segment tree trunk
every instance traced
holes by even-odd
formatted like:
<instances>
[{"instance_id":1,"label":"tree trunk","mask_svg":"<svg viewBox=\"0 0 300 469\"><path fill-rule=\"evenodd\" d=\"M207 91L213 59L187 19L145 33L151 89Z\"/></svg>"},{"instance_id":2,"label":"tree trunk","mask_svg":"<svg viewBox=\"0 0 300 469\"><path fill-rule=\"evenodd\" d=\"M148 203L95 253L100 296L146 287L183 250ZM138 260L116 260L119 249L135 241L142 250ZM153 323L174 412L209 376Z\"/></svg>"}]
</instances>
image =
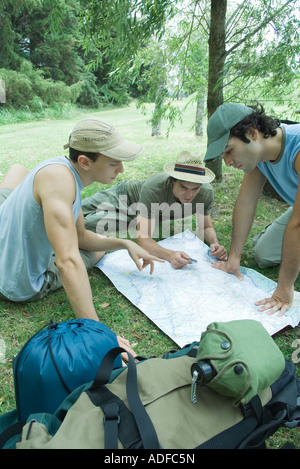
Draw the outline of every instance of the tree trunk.
<instances>
[{"instance_id":1,"label":"tree trunk","mask_svg":"<svg viewBox=\"0 0 300 469\"><path fill-rule=\"evenodd\" d=\"M161 119L158 120L160 121L158 121L154 124L152 124L152 127L151 136L160 136L161 134Z\"/></svg>"},{"instance_id":2,"label":"tree trunk","mask_svg":"<svg viewBox=\"0 0 300 469\"><path fill-rule=\"evenodd\" d=\"M162 112L161 112L164 102L164 84L159 84L158 87L156 95L154 112L153 113L151 120L152 125L152 129L151 136L160 136L161 134L161 116Z\"/></svg>"},{"instance_id":3,"label":"tree trunk","mask_svg":"<svg viewBox=\"0 0 300 469\"><path fill-rule=\"evenodd\" d=\"M223 104L223 71L225 60L225 28L227 4L227 0L211 0L211 19L209 41L209 67L208 86L207 107L208 119L212 115L219 105ZM216 175L217 180L222 180L222 161L220 156L214 160L208 161L207 165Z\"/></svg>"},{"instance_id":4,"label":"tree trunk","mask_svg":"<svg viewBox=\"0 0 300 469\"><path fill-rule=\"evenodd\" d=\"M204 89L202 95L198 97L196 112L195 125L195 135L198 136L203 136L203 126L205 102L205 98Z\"/></svg>"}]
</instances>

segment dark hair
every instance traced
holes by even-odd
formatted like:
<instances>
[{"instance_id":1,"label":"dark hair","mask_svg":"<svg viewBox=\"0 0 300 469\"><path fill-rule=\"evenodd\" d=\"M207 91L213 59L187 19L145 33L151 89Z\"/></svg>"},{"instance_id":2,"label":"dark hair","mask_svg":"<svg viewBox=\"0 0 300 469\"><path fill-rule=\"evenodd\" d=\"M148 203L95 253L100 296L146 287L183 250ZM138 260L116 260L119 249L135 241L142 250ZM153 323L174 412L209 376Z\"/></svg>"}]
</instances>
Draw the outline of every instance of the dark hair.
<instances>
[{"instance_id":1,"label":"dark hair","mask_svg":"<svg viewBox=\"0 0 300 469\"><path fill-rule=\"evenodd\" d=\"M234 136L246 143L250 143L250 141L245 135L251 126L264 134L264 138L268 138L277 134L277 129L280 125L280 120L266 115L263 106L258 103L256 106L248 106L253 109L253 113L247 116L243 119L230 130L230 136Z\"/></svg>"},{"instance_id":2,"label":"dark hair","mask_svg":"<svg viewBox=\"0 0 300 469\"><path fill-rule=\"evenodd\" d=\"M70 147L69 150L69 155L70 159L74 162L77 162L78 160L78 156L80 155L84 155L91 159L91 160L95 162L98 158L100 155L100 153L87 152L78 150L75 149Z\"/></svg>"}]
</instances>

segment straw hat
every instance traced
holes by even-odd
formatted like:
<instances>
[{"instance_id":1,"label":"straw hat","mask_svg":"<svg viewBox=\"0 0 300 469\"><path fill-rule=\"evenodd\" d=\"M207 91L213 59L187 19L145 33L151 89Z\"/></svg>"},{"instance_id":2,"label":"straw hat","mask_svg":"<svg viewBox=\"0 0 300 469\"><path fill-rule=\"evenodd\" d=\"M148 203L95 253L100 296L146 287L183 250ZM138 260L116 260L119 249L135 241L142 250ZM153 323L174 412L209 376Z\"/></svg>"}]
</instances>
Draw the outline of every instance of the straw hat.
<instances>
[{"instance_id":1,"label":"straw hat","mask_svg":"<svg viewBox=\"0 0 300 469\"><path fill-rule=\"evenodd\" d=\"M209 183L213 181L216 175L209 169L205 167L202 156L199 154L193 154L189 151L182 151L178 156L176 162L170 162L164 165L164 171L171 176L176 179L196 183Z\"/></svg>"}]
</instances>

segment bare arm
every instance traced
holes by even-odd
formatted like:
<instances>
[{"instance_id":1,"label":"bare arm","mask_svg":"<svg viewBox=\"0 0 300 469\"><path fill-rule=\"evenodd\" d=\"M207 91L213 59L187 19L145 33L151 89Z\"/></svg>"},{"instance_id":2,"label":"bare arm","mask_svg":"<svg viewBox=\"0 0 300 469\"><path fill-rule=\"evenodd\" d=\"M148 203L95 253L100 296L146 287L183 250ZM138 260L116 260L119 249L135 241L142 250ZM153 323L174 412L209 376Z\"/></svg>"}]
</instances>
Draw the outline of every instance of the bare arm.
<instances>
[{"instance_id":1,"label":"bare arm","mask_svg":"<svg viewBox=\"0 0 300 469\"><path fill-rule=\"evenodd\" d=\"M55 253L57 266L61 275L63 285L76 317L88 317L97 321L97 316L93 304L91 289L86 269L78 248L93 252L111 250L126 249L140 270L150 264L150 272L153 272L154 260L160 261L130 240L107 238L85 230L82 212L80 212L76 225L72 209L72 205L75 197L75 186L74 177L68 169L60 165L46 167L37 174L34 185L34 194L37 201L43 208L44 218L47 235ZM143 258L143 266L138 260Z\"/></svg>"},{"instance_id":2,"label":"bare arm","mask_svg":"<svg viewBox=\"0 0 300 469\"><path fill-rule=\"evenodd\" d=\"M212 219L210 215L204 215L204 227L203 225L204 240L210 247L211 255L218 259L223 261L227 259L227 254L226 250L224 246L220 245L213 225ZM200 230L199 235L200 239L202 238L201 227L201 220L198 218L203 216L200 213L197 217L197 221L198 229Z\"/></svg>"},{"instance_id":3,"label":"bare arm","mask_svg":"<svg viewBox=\"0 0 300 469\"><path fill-rule=\"evenodd\" d=\"M140 271L150 264L150 272L152 275L154 268L154 261L163 262L161 259L151 254L146 250L131 240L106 237L85 229L84 218L81 210L81 212L77 221L77 227L79 243L79 248L84 250L96 252L99 251L112 251L126 249ZM141 257L143 260L143 265L139 262Z\"/></svg>"},{"instance_id":4,"label":"bare arm","mask_svg":"<svg viewBox=\"0 0 300 469\"><path fill-rule=\"evenodd\" d=\"M68 169L62 166L47 166L36 175L34 185L34 195L38 203L42 206L43 210L45 226L48 238L53 248L55 254L57 266L59 270L64 288L76 317L81 318L89 318L98 321L98 318L94 308L89 280L85 266L79 252L77 232L75 221L72 209L72 205L75 198L75 184L74 177ZM64 183L60 184L63 179Z\"/></svg>"},{"instance_id":5,"label":"bare arm","mask_svg":"<svg viewBox=\"0 0 300 469\"><path fill-rule=\"evenodd\" d=\"M213 264L213 266L229 273L233 273L240 278L242 278L239 268L242 252L251 228L253 222L258 200L266 180L265 176L260 172L258 168L255 168L251 173L245 174L235 206L233 214L233 227L231 245L228 260L226 263L220 262Z\"/></svg>"},{"instance_id":6,"label":"bare arm","mask_svg":"<svg viewBox=\"0 0 300 469\"><path fill-rule=\"evenodd\" d=\"M138 214L137 219L137 243L146 250L153 255L170 262L174 269L178 269L183 267L189 263L190 256L182 251L176 251L164 248L159 245L156 241L152 239L152 235L155 227L155 221L150 219L145 218Z\"/></svg>"},{"instance_id":7,"label":"bare arm","mask_svg":"<svg viewBox=\"0 0 300 469\"><path fill-rule=\"evenodd\" d=\"M128 240L109 239L87 231L84 227L84 219L81 211L76 225L72 208L75 197L75 184L74 177L68 169L60 165L46 167L36 175L33 190L35 199L43 208L44 219L47 235L55 253L57 266L59 270L64 288L76 317L81 318L87 318L99 321L94 307L91 289L86 268L79 252L79 247L91 251L100 251L126 248L140 270L150 263L152 273L154 260L161 260L155 258L134 243ZM117 335L118 343L134 356L135 354L127 340ZM139 263L139 258L143 259L143 266Z\"/></svg>"},{"instance_id":8,"label":"bare arm","mask_svg":"<svg viewBox=\"0 0 300 469\"><path fill-rule=\"evenodd\" d=\"M293 300L294 288L294 283L300 271L300 189L298 188L292 215L284 233L282 248L282 257L277 287L274 292L271 298L266 298L255 303L262 306L258 310L263 311L269 309L268 314L272 314L280 310L279 316L282 316L291 305ZM299 152L295 164L295 168L299 176L300 174L300 154Z\"/></svg>"}]
</instances>

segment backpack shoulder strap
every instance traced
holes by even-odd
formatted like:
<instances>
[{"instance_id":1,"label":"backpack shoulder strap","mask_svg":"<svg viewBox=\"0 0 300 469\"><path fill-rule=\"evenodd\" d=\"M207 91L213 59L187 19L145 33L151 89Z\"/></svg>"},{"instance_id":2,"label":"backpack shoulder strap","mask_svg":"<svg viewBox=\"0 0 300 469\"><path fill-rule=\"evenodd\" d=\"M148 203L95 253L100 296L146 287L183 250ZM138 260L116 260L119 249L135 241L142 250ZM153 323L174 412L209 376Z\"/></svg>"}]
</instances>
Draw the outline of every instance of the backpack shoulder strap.
<instances>
[{"instance_id":1,"label":"backpack shoulder strap","mask_svg":"<svg viewBox=\"0 0 300 469\"><path fill-rule=\"evenodd\" d=\"M104 387L109 381L115 358L121 353L125 352L128 356L128 371L126 383L126 390L128 402L140 434L144 449L159 449L160 447L155 429L151 420L143 405L138 392L136 364L134 358L121 347L116 347L108 352L103 359L98 369L96 377L92 385L88 391L88 393L96 394L100 392L108 396L107 389ZM114 412L113 420L115 420L115 427L118 420L116 413L117 409L116 405L113 407L109 406L109 413ZM108 427L112 428L112 424Z\"/></svg>"},{"instance_id":2,"label":"backpack shoulder strap","mask_svg":"<svg viewBox=\"0 0 300 469\"><path fill-rule=\"evenodd\" d=\"M0 449L3 449L6 443L12 438L20 434L21 434L23 428L26 423L25 419L24 421L19 421L13 424L12 424L4 430L3 431L0 435Z\"/></svg>"}]
</instances>

